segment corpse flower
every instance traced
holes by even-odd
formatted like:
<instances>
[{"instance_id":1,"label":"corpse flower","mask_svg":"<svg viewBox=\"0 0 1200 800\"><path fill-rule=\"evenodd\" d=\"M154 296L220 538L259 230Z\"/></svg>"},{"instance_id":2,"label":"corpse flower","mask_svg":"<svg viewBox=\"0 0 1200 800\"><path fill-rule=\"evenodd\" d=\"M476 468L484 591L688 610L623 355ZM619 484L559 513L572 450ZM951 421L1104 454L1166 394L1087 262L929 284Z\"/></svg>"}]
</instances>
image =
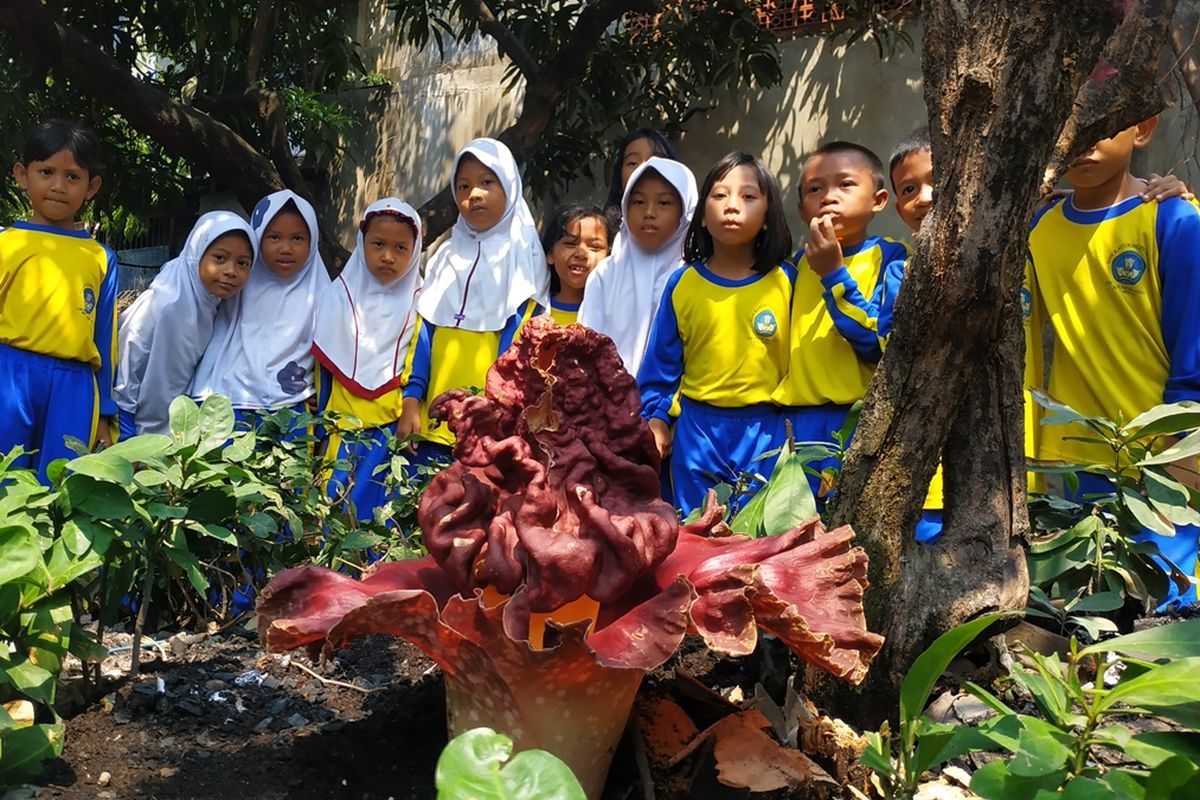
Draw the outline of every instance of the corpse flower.
<instances>
[{"instance_id":1,"label":"corpse flower","mask_svg":"<svg viewBox=\"0 0 1200 800\"><path fill-rule=\"evenodd\" d=\"M437 399L430 411L455 431L457 463L433 478L417 513L429 557L380 566L361 581L318 567L282 571L263 592L259 604L260 636L270 651L302 647L329 652L364 634L381 632L403 637L427 653L444 670L450 735L483 725L505 732L520 749L538 747L554 753L570 765L590 797L598 797L643 674L666 662L688 632L698 633L713 650L738 656L753 652L759 627L773 634L809 663L857 684L884 640L866 629L862 603L868 560L847 526L826 532L817 518L779 536L754 540L729 533L713 495L699 520L684 526L660 496L659 457L649 429L640 417L638 391L608 338L577 325L560 327L547 317L528 323L519 342L488 373L485 396L453 391Z\"/></svg>"}]
</instances>

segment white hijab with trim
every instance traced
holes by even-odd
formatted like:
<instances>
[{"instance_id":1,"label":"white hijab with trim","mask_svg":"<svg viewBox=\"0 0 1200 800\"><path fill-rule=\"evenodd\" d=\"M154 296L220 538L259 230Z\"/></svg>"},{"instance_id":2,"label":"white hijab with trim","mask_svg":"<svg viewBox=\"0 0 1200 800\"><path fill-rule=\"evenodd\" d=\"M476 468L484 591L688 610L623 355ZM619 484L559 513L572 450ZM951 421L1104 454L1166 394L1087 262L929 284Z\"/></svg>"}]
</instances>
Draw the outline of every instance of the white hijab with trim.
<instances>
[{"instance_id":1,"label":"white hijab with trim","mask_svg":"<svg viewBox=\"0 0 1200 800\"><path fill-rule=\"evenodd\" d=\"M683 249L688 228L698 203L698 192L695 177L688 167L677 161L652 156L634 171L626 185L622 201L622 222L608 258L601 262L588 277L583 300L579 310L578 322L610 337L614 342L628 372L636 376L648 343L650 331L667 280L683 263ZM649 170L656 172L676 190L681 198L683 211L677 228L666 244L652 253L642 249L632 237L628 224L630 195L638 180Z\"/></svg>"},{"instance_id":2,"label":"white hijab with trim","mask_svg":"<svg viewBox=\"0 0 1200 800\"><path fill-rule=\"evenodd\" d=\"M211 342L195 375L190 394L199 401L214 393L228 397L235 408L272 410L296 405L314 395L314 360L311 349L317 299L331 282L319 253L319 229L315 211L309 202L289 189L269 194L257 204L250 219L260 249L246 286L239 296L221 306ZM261 257L261 239L267 225L290 200L296 206L309 229L311 249L306 263L289 279L278 278L267 266Z\"/></svg>"},{"instance_id":3,"label":"white hijab with trim","mask_svg":"<svg viewBox=\"0 0 1200 800\"><path fill-rule=\"evenodd\" d=\"M165 263L150 285L120 316L118 330L118 361L114 395L117 405L125 412L133 415L137 433L169 434L168 406L176 396L187 393L195 371L212 337L215 319L221 299L209 293L201 281L199 269L202 256L218 238L236 231L244 233L251 244L252 259L255 252L256 237L250 225L237 214L227 211L213 211L200 216L190 233L179 256Z\"/></svg>"},{"instance_id":4,"label":"white hijab with trim","mask_svg":"<svg viewBox=\"0 0 1200 800\"><path fill-rule=\"evenodd\" d=\"M532 298L545 308L549 301L549 274L536 225L522 194L523 186L518 166L506 145L494 139L480 138L469 143L457 154L451 177L451 192L459 164L466 155L472 155L499 177L506 196L506 208L499 222L487 231L475 231L460 214L447 241L438 249L429 262L425 284L418 302L419 314L434 325L480 332L501 330L524 302Z\"/></svg>"},{"instance_id":5,"label":"white hijab with trim","mask_svg":"<svg viewBox=\"0 0 1200 800\"><path fill-rule=\"evenodd\" d=\"M416 304L421 284L421 220L416 210L397 198L387 198L369 205L360 220L356 247L338 278L324 290L318 303L313 348L316 359L357 395L373 399L397 387L416 326ZM401 277L383 285L371 273L366 265L364 227L373 216L391 214L411 222L417 232L408 271Z\"/></svg>"}]
</instances>

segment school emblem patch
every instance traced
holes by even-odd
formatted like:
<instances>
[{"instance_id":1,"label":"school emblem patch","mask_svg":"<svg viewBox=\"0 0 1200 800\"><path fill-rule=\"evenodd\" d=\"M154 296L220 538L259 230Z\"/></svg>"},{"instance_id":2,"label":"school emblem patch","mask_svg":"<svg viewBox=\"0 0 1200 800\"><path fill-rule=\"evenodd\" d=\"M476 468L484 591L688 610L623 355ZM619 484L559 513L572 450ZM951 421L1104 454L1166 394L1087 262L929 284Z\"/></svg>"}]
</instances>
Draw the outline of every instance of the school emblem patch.
<instances>
[{"instance_id":1,"label":"school emblem patch","mask_svg":"<svg viewBox=\"0 0 1200 800\"><path fill-rule=\"evenodd\" d=\"M1030 319L1032 312L1032 296L1030 291L1028 288L1022 287L1020 291L1020 300L1023 319Z\"/></svg>"},{"instance_id":2,"label":"school emblem patch","mask_svg":"<svg viewBox=\"0 0 1200 800\"><path fill-rule=\"evenodd\" d=\"M772 337L778 332L778 325L776 317L771 310L767 309L760 312L754 317L754 328L755 334L761 338L767 339Z\"/></svg>"},{"instance_id":3,"label":"school emblem patch","mask_svg":"<svg viewBox=\"0 0 1200 800\"><path fill-rule=\"evenodd\" d=\"M91 287L86 287L83 291L83 310L86 315L92 314L96 305L96 298L95 293Z\"/></svg>"},{"instance_id":4,"label":"school emblem patch","mask_svg":"<svg viewBox=\"0 0 1200 800\"><path fill-rule=\"evenodd\" d=\"M1128 286L1132 286L1139 283L1146 271L1146 262L1140 253L1132 250L1125 250L1115 256L1111 264L1111 270L1113 277L1118 283Z\"/></svg>"}]
</instances>

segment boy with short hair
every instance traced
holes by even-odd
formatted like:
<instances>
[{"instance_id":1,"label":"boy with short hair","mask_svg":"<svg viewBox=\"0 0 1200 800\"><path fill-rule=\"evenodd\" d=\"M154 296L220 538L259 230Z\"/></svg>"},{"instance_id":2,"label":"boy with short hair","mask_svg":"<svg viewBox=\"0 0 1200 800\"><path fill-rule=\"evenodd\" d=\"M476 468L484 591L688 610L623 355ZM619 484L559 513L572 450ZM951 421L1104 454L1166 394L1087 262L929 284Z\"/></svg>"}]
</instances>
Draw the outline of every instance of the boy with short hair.
<instances>
[{"instance_id":1,"label":"boy with short hair","mask_svg":"<svg viewBox=\"0 0 1200 800\"><path fill-rule=\"evenodd\" d=\"M63 440L67 435L89 443L109 443L108 424L117 411L112 395L116 348L117 265L115 255L77 225L78 211L100 190L101 145L93 133L76 123L56 120L35 127L26 140L21 160L13 168L14 179L30 199L32 218L0 231L0 456L18 445L37 454L23 456L15 465L35 469L41 481L48 482L46 468L52 460L75 456Z\"/></svg>"},{"instance_id":2,"label":"boy with short hair","mask_svg":"<svg viewBox=\"0 0 1200 800\"><path fill-rule=\"evenodd\" d=\"M809 240L795 258L798 275L793 296L789 371L771 398L784 409L784 417L791 421L796 440L833 442L832 433L841 429L850 406L862 397L881 352L874 323L882 287L881 277L885 264L907 257L907 248L901 243L867 234L870 221L888 205L882 163L872 151L855 143L836 141L821 146L803 162L800 191L800 214L809 228Z\"/></svg>"},{"instance_id":3,"label":"boy with short hair","mask_svg":"<svg viewBox=\"0 0 1200 800\"><path fill-rule=\"evenodd\" d=\"M1133 151L1148 144L1158 121L1155 116L1096 144L1072 163L1065 177L1074 190L1070 196L1057 199L1036 215L1030 237L1030 261L1034 277L1033 302L1044 309L1054 330L1054 351L1048 385L1049 395L1085 414L1127 420L1159 403L1200 399L1200 212L1181 197L1150 203L1144 197L1144 185L1128 171ZM1103 463L1112 456L1104 447L1072 439L1076 432L1064 426L1043 426L1036 451L1040 459L1081 463ZM1174 537L1161 537L1143 530L1143 538L1153 538L1163 555L1189 576L1195 574L1198 528L1179 525ZM1081 492L1112 491L1106 479L1081 472ZM1168 597L1166 602L1196 603L1195 587L1180 597Z\"/></svg>"}]
</instances>

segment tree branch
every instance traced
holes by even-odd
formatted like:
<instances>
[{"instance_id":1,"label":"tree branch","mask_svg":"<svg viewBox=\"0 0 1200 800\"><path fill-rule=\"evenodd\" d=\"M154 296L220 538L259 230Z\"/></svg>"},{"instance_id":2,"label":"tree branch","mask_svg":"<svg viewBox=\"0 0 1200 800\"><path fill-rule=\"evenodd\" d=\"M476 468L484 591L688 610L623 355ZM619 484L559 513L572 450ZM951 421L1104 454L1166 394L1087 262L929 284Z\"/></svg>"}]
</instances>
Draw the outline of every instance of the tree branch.
<instances>
[{"instance_id":1,"label":"tree branch","mask_svg":"<svg viewBox=\"0 0 1200 800\"><path fill-rule=\"evenodd\" d=\"M496 42L501 53L513 63L524 77L527 83L533 83L539 79L540 66L509 27L499 20L485 0L463 0L462 4L465 11L478 20L480 30L489 36Z\"/></svg>"},{"instance_id":2,"label":"tree branch","mask_svg":"<svg viewBox=\"0 0 1200 800\"><path fill-rule=\"evenodd\" d=\"M253 87L257 84L260 67L268 36L274 27L275 13L275 0L259 0L255 15L251 32L244 73L245 87Z\"/></svg>"}]
</instances>

